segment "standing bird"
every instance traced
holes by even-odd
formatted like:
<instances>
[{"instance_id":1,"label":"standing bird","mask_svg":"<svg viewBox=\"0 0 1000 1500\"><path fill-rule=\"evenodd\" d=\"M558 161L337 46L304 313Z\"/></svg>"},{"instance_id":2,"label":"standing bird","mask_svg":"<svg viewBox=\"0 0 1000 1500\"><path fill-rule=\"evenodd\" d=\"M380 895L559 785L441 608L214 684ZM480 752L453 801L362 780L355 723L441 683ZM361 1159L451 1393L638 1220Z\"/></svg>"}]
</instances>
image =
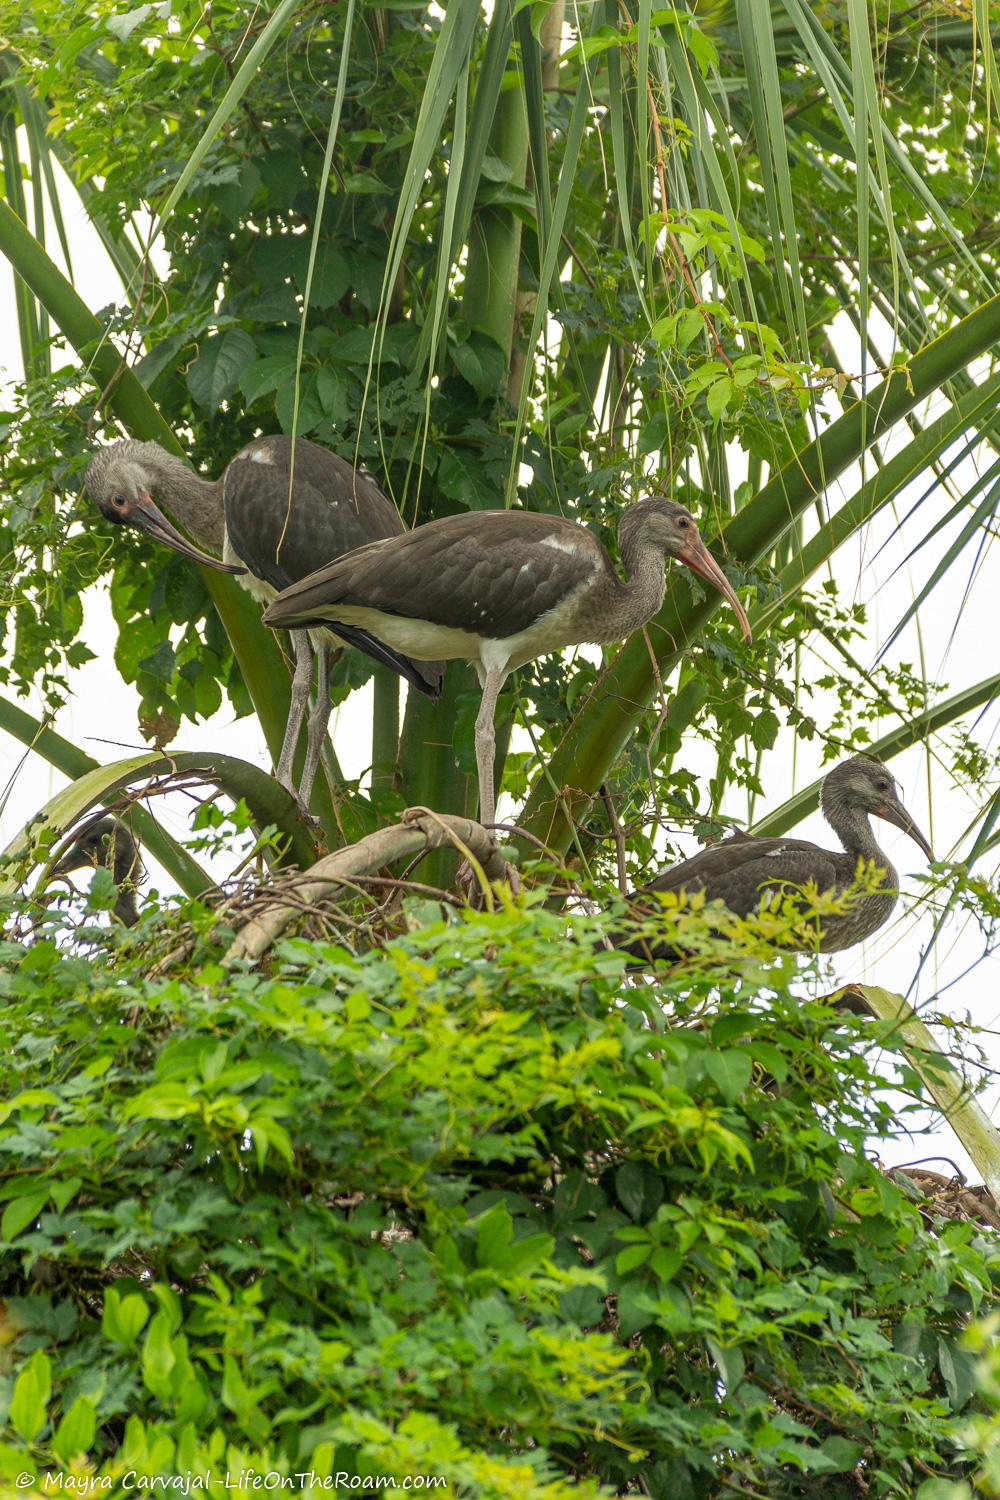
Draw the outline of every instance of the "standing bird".
<instances>
[{"instance_id":1,"label":"standing bird","mask_svg":"<svg viewBox=\"0 0 1000 1500\"><path fill-rule=\"evenodd\" d=\"M827 851L808 841L785 838L757 838L740 833L665 871L628 898L646 915L655 911L655 904L642 899L655 892L704 892L708 901L720 901L738 917L747 917L762 905L811 885L820 893L840 894L853 886L861 862L872 862L881 873L880 889L857 897L843 914L824 916L818 946L823 953L843 950L869 937L888 921L898 897L898 874L876 841L868 817L873 814L907 833L932 862L934 857L930 845L900 800L896 783L884 765L860 754L840 763L824 778L821 795L821 812L841 841L844 852ZM653 946L640 940L626 945L640 957L680 958L682 945Z\"/></svg>"},{"instance_id":2,"label":"standing bird","mask_svg":"<svg viewBox=\"0 0 1000 1500\"><path fill-rule=\"evenodd\" d=\"M209 567L242 575L240 582L262 604L319 565L377 540L407 534L395 506L372 479L326 449L302 438L294 443L286 435L254 439L233 458L217 481L203 480L184 462L153 442L122 441L96 452L86 472L86 487L103 515L112 522L134 526L182 555ZM292 763L300 728L307 711L315 648L318 676L316 705L309 718L306 760L297 794L303 806L308 804L331 710L327 685L330 649L349 643L390 668L432 699L439 695L442 673L440 662L415 663L360 629L345 625L333 634L325 629L311 640L306 630L292 632L295 663L290 711L276 773L279 781L293 792ZM179 533L152 498L153 492L187 530L193 543ZM203 547L222 556L208 556Z\"/></svg>"},{"instance_id":3,"label":"standing bird","mask_svg":"<svg viewBox=\"0 0 1000 1500\"><path fill-rule=\"evenodd\" d=\"M135 926L139 919L135 893L145 873L136 842L127 827L115 817L108 815L84 830L51 872L50 880L89 866L109 869L118 893L113 912L125 926Z\"/></svg>"},{"instance_id":4,"label":"standing bird","mask_svg":"<svg viewBox=\"0 0 1000 1500\"><path fill-rule=\"evenodd\" d=\"M627 581L621 581L605 548L585 525L555 516L517 510L475 512L438 519L388 541L377 541L320 569L282 591L264 613L265 624L297 629L325 622L340 630L344 624L360 629L415 660L464 658L475 667L483 693L475 733L481 822L494 822L494 710L499 692L508 673L535 657L582 643L618 641L646 623L662 604L665 591L664 559L673 556L713 585L733 607L748 642L751 629L733 588L704 545L692 516L676 502L657 497L640 500L623 512L617 539Z\"/></svg>"}]
</instances>

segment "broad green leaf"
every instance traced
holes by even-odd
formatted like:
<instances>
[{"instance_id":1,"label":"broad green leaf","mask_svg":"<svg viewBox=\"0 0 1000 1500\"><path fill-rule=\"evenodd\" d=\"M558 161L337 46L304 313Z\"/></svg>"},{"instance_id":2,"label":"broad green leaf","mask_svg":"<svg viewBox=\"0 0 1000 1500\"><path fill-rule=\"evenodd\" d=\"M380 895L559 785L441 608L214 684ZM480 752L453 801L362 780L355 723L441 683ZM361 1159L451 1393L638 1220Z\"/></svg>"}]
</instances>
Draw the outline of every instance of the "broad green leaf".
<instances>
[{"instance_id":1,"label":"broad green leaf","mask_svg":"<svg viewBox=\"0 0 1000 1500\"><path fill-rule=\"evenodd\" d=\"M26 1442L31 1443L38 1437L46 1423L47 1415L46 1409L51 1393L51 1364L47 1354L37 1349L24 1366L16 1379L10 1404L9 1421L16 1433Z\"/></svg>"},{"instance_id":2,"label":"broad green leaf","mask_svg":"<svg viewBox=\"0 0 1000 1500\"><path fill-rule=\"evenodd\" d=\"M52 1447L65 1464L69 1464L77 1456L88 1452L94 1440L96 1429L96 1413L92 1400L82 1395L77 1397L60 1421L52 1438Z\"/></svg>"},{"instance_id":3,"label":"broad green leaf","mask_svg":"<svg viewBox=\"0 0 1000 1500\"><path fill-rule=\"evenodd\" d=\"M202 345L198 356L188 369L187 386L194 400L208 412L216 411L234 394L244 370L253 359L256 351L252 337L242 328L229 328L208 338Z\"/></svg>"}]
</instances>

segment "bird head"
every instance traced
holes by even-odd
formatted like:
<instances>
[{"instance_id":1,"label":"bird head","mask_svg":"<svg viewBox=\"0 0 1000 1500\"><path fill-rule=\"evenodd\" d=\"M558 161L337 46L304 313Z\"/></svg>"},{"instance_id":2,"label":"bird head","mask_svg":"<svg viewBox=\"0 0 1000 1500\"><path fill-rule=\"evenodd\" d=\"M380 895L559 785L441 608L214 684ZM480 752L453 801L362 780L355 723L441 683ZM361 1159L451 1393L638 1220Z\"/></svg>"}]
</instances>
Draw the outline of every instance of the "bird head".
<instances>
[{"instance_id":1,"label":"bird head","mask_svg":"<svg viewBox=\"0 0 1000 1500\"><path fill-rule=\"evenodd\" d=\"M901 801L895 780L884 765L869 757L859 755L842 762L827 775L821 791L821 808L828 821L836 822L838 812L863 812L883 819L905 832L921 849L930 861L935 857L930 845Z\"/></svg>"},{"instance_id":2,"label":"bird head","mask_svg":"<svg viewBox=\"0 0 1000 1500\"><path fill-rule=\"evenodd\" d=\"M199 549L178 531L154 501L150 492L155 481L148 456L150 449L169 463L170 457L155 444L122 441L99 451L90 462L85 478L86 488L103 516L114 524L129 525L159 541L181 555L210 568L229 573L245 573L244 568L222 562Z\"/></svg>"},{"instance_id":3,"label":"bird head","mask_svg":"<svg viewBox=\"0 0 1000 1500\"><path fill-rule=\"evenodd\" d=\"M135 841L128 829L115 817L108 815L91 825L82 832L52 870L50 878L57 878L87 867L109 869L117 885L126 880L136 885L143 874L143 869Z\"/></svg>"},{"instance_id":4,"label":"bird head","mask_svg":"<svg viewBox=\"0 0 1000 1500\"><path fill-rule=\"evenodd\" d=\"M624 513L619 531L620 541L625 541L630 534L639 542L651 544L677 560L718 591L736 614L745 642L750 644L752 637L749 621L734 589L700 537L696 522L688 510L677 502L658 496L636 502Z\"/></svg>"}]
</instances>

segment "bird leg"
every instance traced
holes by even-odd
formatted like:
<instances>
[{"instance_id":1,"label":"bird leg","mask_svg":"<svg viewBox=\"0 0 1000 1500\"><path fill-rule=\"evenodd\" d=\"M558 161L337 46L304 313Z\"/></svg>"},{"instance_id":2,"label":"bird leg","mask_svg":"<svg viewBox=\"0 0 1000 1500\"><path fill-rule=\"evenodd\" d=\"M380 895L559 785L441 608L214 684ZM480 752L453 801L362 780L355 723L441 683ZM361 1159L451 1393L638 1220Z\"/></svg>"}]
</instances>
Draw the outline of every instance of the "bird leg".
<instances>
[{"instance_id":1,"label":"bird leg","mask_svg":"<svg viewBox=\"0 0 1000 1500\"><path fill-rule=\"evenodd\" d=\"M291 792L293 796L297 796L292 774L292 765L300 729L306 713L312 677L312 649L307 630L292 630L291 634L295 657L295 668L292 682L290 707L283 744L276 770L276 779Z\"/></svg>"},{"instance_id":2,"label":"bird leg","mask_svg":"<svg viewBox=\"0 0 1000 1500\"><path fill-rule=\"evenodd\" d=\"M495 744L494 718L498 695L506 674L498 668L491 668L486 674L483 682L481 705L475 728L475 741L479 789L479 821L484 824L493 824L495 815L494 772Z\"/></svg>"},{"instance_id":3,"label":"bird leg","mask_svg":"<svg viewBox=\"0 0 1000 1500\"><path fill-rule=\"evenodd\" d=\"M331 665L329 648L325 642L321 642L316 648L316 701L310 713L308 724L306 757L299 787L299 796L302 803L308 807L332 709L329 682L329 673Z\"/></svg>"}]
</instances>

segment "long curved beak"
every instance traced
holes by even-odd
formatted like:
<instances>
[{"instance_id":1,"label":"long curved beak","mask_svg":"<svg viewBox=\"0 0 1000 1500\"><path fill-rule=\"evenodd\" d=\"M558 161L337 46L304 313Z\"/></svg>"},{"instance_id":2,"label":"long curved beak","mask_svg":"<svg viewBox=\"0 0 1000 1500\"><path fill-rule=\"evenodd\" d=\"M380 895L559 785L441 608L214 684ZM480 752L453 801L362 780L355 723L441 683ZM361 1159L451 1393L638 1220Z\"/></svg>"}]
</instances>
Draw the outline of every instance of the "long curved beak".
<instances>
[{"instance_id":1,"label":"long curved beak","mask_svg":"<svg viewBox=\"0 0 1000 1500\"><path fill-rule=\"evenodd\" d=\"M67 875L77 870L94 864L93 859L83 852L77 842L67 851L50 872L49 879Z\"/></svg>"},{"instance_id":2,"label":"long curved beak","mask_svg":"<svg viewBox=\"0 0 1000 1500\"><path fill-rule=\"evenodd\" d=\"M717 590L728 603L737 617L746 644L753 642L749 621L734 589L699 536L686 543L676 555L677 559Z\"/></svg>"},{"instance_id":3,"label":"long curved beak","mask_svg":"<svg viewBox=\"0 0 1000 1500\"><path fill-rule=\"evenodd\" d=\"M242 574L248 571L244 567L226 563L202 551L189 541L174 527L147 492L140 492L137 499L130 508L127 519L130 524L181 555L212 569L231 574Z\"/></svg>"},{"instance_id":4,"label":"long curved beak","mask_svg":"<svg viewBox=\"0 0 1000 1500\"><path fill-rule=\"evenodd\" d=\"M896 801L883 801L873 808L874 815L892 824L909 835L925 854L930 862L934 863L934 854L927 840L903 805Z\"/></svg>"}]
</instances>

